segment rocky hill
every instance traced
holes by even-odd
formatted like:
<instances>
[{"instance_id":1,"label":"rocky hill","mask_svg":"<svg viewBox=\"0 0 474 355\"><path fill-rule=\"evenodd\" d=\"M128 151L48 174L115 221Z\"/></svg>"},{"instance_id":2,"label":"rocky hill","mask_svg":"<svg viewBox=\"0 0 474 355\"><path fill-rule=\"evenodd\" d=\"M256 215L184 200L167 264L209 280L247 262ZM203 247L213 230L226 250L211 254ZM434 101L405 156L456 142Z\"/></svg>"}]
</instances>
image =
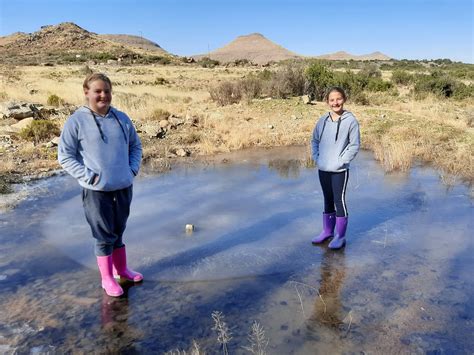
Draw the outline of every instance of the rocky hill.
<instances>
[{"instance_id":1,"label":"rocky hill","mask_svg":"<svg viewBox=\"0 0 474 355\"><path fill-rule=\"evenodd\" d=\"M122 34L99 34L100 37L117 43L144 50L154 52L157 54L163 54L168 53L156 43L149 40L145 38L138 36Z\"/></svg>"},{"instance_id":2,"label":"rocky hill","mask_svg":"<svg viewBox=\"0 0 474 355\"><path fill-rule=\"evenodd\" d=\"M43 26L39 31L27 34L23 33L16 33L9 36L0 37L0 62L30 64L41 62L47 62L56 63L64 61L70 61L74 59L83 60L87 58L103 59L136 58L147 53L139 46L155 47L154 55L167 53L158 45L143 38L139 41L131 36L111 35L100 35L90 32L71 22L66 22L56 25Z\"/></svg>"},{"instance_id":3,"label":"rocky hill","mask_svg":"<svg viewBox=\"0 0 474 355\"><path fill-rule=\"evenodd\" d=\"M192 56L197 59L204 57L209 57L220 62L225 63L232 62L238 60L247 60L256 64L266 64L270 62L276 62L287 59L299 58L298 55L271 41L259 33L255 33L247 35L240 36L223 47L204 55Z\"/></svg>"}]
</instances>

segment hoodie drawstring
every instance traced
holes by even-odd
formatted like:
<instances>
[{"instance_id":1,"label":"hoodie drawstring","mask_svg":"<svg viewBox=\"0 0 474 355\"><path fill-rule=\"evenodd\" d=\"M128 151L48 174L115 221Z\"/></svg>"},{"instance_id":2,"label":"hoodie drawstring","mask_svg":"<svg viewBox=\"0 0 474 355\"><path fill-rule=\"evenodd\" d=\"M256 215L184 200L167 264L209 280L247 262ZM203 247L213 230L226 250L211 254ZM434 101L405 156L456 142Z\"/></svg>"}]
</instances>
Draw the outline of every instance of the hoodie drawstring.
<instances>
[{"instance_id":1,"label":"hoodie drawstring","mask_svg":"<svg viewBox=\"0 0 474 355\"><path fill-rule=\"evenodd\" d=\"M337 141L338 137L339 130L342 116L340 117L339 117L337 125L337 129L335 138L335 142Z\"/></svg>"},{"instance_id":2,"label":"hoodie drawstring","mask_svg":"<svg viewBox=\"0 0 474 355\"><path fill-rule=\"evenodd\" d=\"M101 127L93 110L92 110L88 107L87 107L92 115L95 123L98 129L103 142L106 142L106 139ZM122 124L115 113L111 108L110 111L118 123L121 129L126 143L127 143L127 137L125 131L125 130Z\"/></svg>"},{"instance_id":3,"label":"hoodie drawstring","mask_svg":"<svg viewBox=\"0 0 474 355\"><path fill-rule=\"evenodd\" d=\"M319 139L321 141L324 131L327 121L330 116L329 115L325 118L323 126Z\"/></svg>"},{"instance_id":4,"label":"hoodie drawstring","mask_svg":"<svg viewBox=\"0 0 474 355\"><path fill-rule=\"evenodd\" d=\"M337 141L340 128L341 121L342 117L342 115L341 115L338 120L337 123L337 129L335 138L335 142ZM330 112L326 118L325 118L322 130L320 135L319 140L321 140L323 135L324 131L327 121L330 117Z\"/></svg>"},{"instance_id":5,"label":"hoodie drawstring","mask_svg":"<svg viewBox=\"0 0 474 355\"><path fill-rule=\"evenodd\" d=\"M110 111L112 112L112 114L117 121L120 126L124 136L125 141L127 144L127 136L125 132L125 130L122 124L116 115L114 111Z\"/></svg>"}]
</instances>

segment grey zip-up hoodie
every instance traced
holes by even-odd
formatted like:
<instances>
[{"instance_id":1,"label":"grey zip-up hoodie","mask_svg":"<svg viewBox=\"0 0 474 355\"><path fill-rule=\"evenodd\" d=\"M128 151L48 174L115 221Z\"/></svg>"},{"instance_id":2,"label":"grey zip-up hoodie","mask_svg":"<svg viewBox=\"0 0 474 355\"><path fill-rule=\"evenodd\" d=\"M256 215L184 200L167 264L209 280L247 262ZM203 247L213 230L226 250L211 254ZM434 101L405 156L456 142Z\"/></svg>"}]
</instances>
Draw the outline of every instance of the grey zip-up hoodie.
<instances>
[{"instance_id":1,"label":"grey zip-up hoodie","mask_svg":"<svg viewBox=\"0 0 474 355\"><path fill-rule=\"evenodd\" d=\"M142 148L140 140L131 120L126 114L111 107L105 118L93 112L87 107L81 107L72 114L67 120L62 131L58 148L58 160L62 167L71 175L76 178L81 186L88 189L99 191L112 191L122 189L132 185L134 176L138 174L142 155ZM99 177L98 182L92 185L97 175Z\"/></svg>"},{"instance_id":2,"label":"grey zip-up hoodie","mask_svg":"<svg viewBox=\"0 0 474 355\"><path fill-rule=\"evenodd\" d=\"M320 170L330 172L341 172L348 169L351 161L355 158L359 150L360 144L360 135L358 122L353 114L348 111L344 111L338 121L332 121L329 112L320 117L314 129L311 142L312 148L312 157Z\"/></svg>"}]
</instances>

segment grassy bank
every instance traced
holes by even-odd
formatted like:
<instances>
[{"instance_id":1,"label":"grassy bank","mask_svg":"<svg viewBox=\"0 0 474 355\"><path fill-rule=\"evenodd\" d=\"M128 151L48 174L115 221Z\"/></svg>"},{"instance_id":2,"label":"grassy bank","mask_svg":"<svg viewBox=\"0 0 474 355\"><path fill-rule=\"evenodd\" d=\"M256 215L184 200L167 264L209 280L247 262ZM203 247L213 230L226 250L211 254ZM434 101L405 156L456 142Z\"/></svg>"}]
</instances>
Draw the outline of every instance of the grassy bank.
<instances>
[{"instance_id":1,"label":"grassy bank","mask_svg":"<svg viewBox=\"0 0 474 355\"><path fill-rule=\"evenodd\" d=\"M261 93L229 105L221 105L211 98L210 92L225 82L237 82L243 78L256 77L266 70L277 72L278 68L262 69L251 67L216 68L212 69L189 65L177 66L97 66L90 69L107 73L115 84L113 104L130 115L140 131L144 146L144 158L147 163L158 166L167 166L167 162L180 147L190 152L191 156L212 154L255 146L266 147L299 144L308 144L316 119L327 110L326 104L320 101L304 104L301 97L271 98ZM408 170L415 160L431 164L442 172L470 182L474 181L474 100L470 96L455 100L428 93L422 97L415 95L407 82L391 84L388 91L363 91L363 100L353 98L345 107L354 112L361 124L363 147L374 151L376 157L387 171ZM86 69L82 66L57 66L53 67L1 67L0 101L17 100L62 106L83 104L82 83ZM46 147L43 142L33 142L18 134L6 133L13 120L2 120L0 129L10 136L13 145L0 147L1 161L0 176L13 173L17 175L36 174L59 168L56 159L56 147ZM161 121L172 115L186 123L168 128L160 137L149 133L157 130ZM62 127L67 114L51 117L58 127ZM384 70L380 78L391 78L392 72ZM276 81L270 86L275 89Z\"/></svg>"}]
</instances>

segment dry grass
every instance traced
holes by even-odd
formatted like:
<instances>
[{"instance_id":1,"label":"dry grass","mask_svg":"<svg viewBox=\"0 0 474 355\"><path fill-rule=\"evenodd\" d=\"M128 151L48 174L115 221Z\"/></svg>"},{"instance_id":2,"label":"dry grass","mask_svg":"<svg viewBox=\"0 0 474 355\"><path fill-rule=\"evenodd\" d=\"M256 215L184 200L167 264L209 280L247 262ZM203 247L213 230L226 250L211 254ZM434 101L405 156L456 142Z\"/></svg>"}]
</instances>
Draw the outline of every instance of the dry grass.
<instances>
[{"instance_id":1,"label":"dry grass","mask_svg":"<svg viewBox=\"0 0 474 355\"><path fill-rule=\"evenodd\" d=\"M415 160L431 163L446 173L456 175L472 181L474 177L474 158L472 154L474 150L474 130L468 126L467 119L461 116L467 115L467 111L456 115L448 110L445 102L438 105L433 103L431 111L425 106L417 107L410 113L386 110L374 112L368 109L365 115L361 115L361 124L363 137L362 141L364 147L373 150L377 159L381 161L386 171L400 170L407 171ZM453 108L455 112L460 108Z\"/></svg>"},{"instance_id":2,"label":"dry grass","mask_svg":"<svg viewBox=\"0 0 474 355\"><path fill-rule=\"evenodd\" d=\"M198 126L168 131L165 139L149 139L143 135L145 157L148 163L161 160L178 147L188 147L194 155L206 155L252 147L264 147L308 144L316 119L327 110L326 104L304 105L298 98L288 99L259 100L219 107L210 100L209 89L222 82L236 80L260 69L243 67L206 69L195 66L140 66L128 67L99 65L91 69L107 73L114 84L113 105L128 113L138 126L156 121L157 113L166 112L180 117L193 116L200 117ZM398 96L382 93L367 94L372 106L362 106L349 102L346 107L355 113L361 124L363 147L373 150L376 157L387 171L408 170L414 161L428 162L441 169L443 173L458 176L470 181L474 180L474 130L473 126L474 100L454 101L428 97L421 101L413 101L408 90L400 86ZM73 105L80 105L84 103L82 90L83 70L82 66L58 66L54 67L1 67L0 91L2 100L20 100L45 104L51 95L56 95ZM19 142L20 150L14 153L4 152L0 171L14 170L29 171L58 168L54 155L55 148L44 150ZM62 125L66 117L60 117L57 122ZM156 84L156 78L160 78L160 85Z\"/></svg>"}]
</instances>

